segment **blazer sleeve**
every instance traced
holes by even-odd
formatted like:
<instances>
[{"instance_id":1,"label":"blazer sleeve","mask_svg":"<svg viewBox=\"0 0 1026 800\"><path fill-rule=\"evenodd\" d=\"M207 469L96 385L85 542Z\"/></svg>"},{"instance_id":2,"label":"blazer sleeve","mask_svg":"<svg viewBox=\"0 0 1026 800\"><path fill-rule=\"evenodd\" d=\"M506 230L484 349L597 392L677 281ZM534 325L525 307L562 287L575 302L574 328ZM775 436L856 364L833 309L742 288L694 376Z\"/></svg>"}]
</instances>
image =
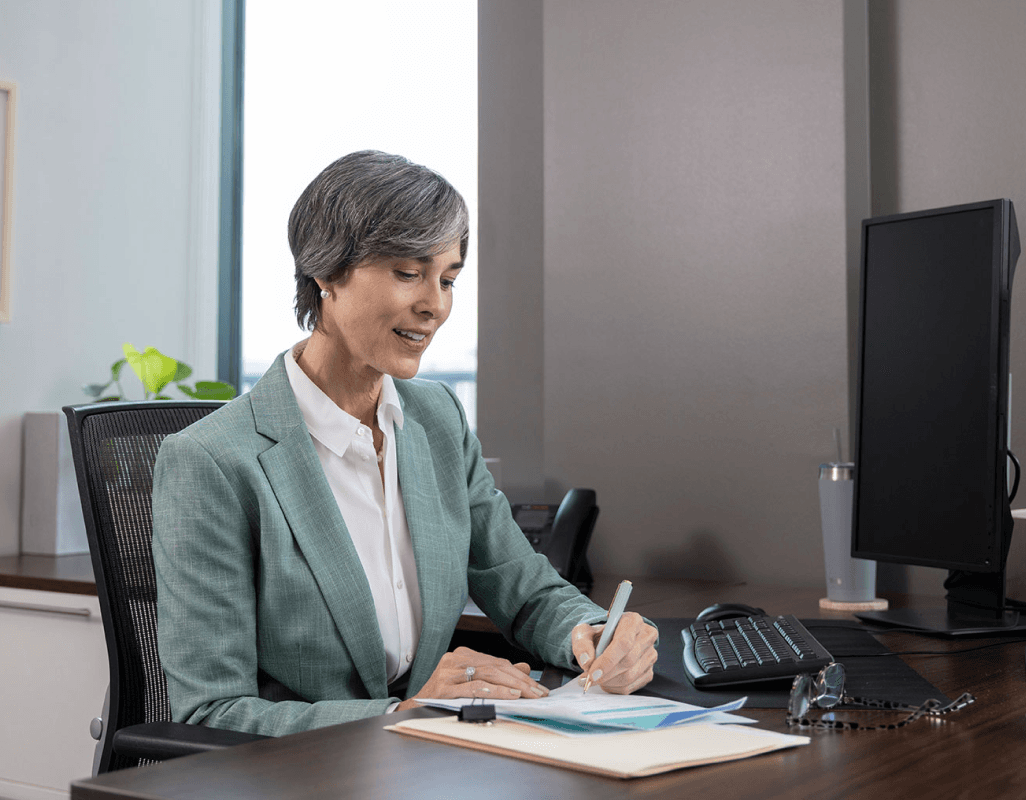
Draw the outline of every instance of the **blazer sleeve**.
<instances>
[{"instance_id":1,"label":"blazer sleeve","mask_svg":"<svg viewBox=\"0 0 1026 800\"><path fill-rule=\"evenodd\" d=\"M606 621L606 611L583 596L577 588L560 577L547 558L534 550L513 519L509 502L497 489L484 461L479 440L470 429L461 405L451 389L445 386L459 410L466 481L471 515L471 543L468 567L468 585L470 596L507 637L548 664L576 669L570 641L572 628L581 623L596 624Z\"/></svg>"},{"instance_id":2,"label":"blazer sleeve","mask_svg":"<svg viewBox=\"0 0 1026 800\"><path fill-rule=\"evenodd\" d=\"M157 585L159 655L166 676L172 715L174 720L277 736L379 714L400 698L338 699L307 702L277 683L277 696L291 695L293 699L266 699L273 694L259 670L254 536L258 536L257 495L235 474L227 474L201 443L185 433L169 436L161 446L155 467L153 499L154 540L153 551Z\"/></svg>"}]
</instances>

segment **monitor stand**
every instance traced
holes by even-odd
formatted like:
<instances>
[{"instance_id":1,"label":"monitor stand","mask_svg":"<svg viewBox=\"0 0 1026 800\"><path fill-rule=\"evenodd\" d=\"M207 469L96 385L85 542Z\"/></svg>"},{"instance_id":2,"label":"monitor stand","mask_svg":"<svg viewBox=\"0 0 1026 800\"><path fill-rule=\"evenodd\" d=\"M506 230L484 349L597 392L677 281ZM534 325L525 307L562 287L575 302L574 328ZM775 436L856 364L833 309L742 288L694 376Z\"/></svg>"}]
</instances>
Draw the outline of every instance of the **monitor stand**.
<instances>
[{"instance_id":1,"label":"monitor stand","mask_svg":"<svg viewBox=\"0 0 1026 800\"><path fill-rule=\"evenodd\" d=\"M859 612L854 615L865 622L893 627L911 628L930 635L957 637L962 636L989 636L1015 632L1026 632L1026 621L1021 613L1014 611L1006 611L998 618L973 614L961 614L948 608L918 609L914 608L894 609L884 612Z\"/></svg>"},{"instance_id":2,"label":"monitor stand","mask_svg":"<svg viewBox=\"0 0 1026 800\"><path fill-rule=\"evenodd\" d=\"M1005 598L1005 573L974 573L952 570L944 586L948 589L946 608L900 608L877 612L858 612L854 616L868 623L894 627L912 628L925 634L949 637L968 636L992 636L1026 631L1026 604Z\"/></svg>"}]
</instances>

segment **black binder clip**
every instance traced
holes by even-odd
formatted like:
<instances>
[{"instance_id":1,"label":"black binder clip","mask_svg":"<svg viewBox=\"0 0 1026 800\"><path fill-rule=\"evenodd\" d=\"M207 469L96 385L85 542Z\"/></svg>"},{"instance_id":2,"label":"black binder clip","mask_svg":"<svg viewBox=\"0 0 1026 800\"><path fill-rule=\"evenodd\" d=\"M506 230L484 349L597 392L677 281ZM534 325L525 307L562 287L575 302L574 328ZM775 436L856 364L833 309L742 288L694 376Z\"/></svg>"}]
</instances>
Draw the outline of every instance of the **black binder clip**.
<instances>
[{"instance_id":1,"label":"black binder clip","mask_svg":"<svg viewBox=\"0 0 1026 800\"><path fill-rule=\"evenodd\" d=\"M475 698L470 705L463 705L458 712L458 720L462 722L491 724L496 718L495 708L494 704L486 704L482 701L479 706L476 701L482 698Z\"/></svg>"}]
</instances>

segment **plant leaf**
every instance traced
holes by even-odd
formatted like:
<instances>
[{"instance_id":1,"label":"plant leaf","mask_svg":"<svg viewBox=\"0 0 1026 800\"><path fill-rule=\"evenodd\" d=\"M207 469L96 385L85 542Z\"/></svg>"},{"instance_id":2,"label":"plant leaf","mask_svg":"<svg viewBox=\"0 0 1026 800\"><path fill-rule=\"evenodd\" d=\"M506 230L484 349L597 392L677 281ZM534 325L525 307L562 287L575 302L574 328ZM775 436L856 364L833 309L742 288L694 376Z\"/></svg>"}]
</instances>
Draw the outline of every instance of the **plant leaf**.
<instances>
[{"instance_id":1,"label":"plant leaf","mask_svg":"<svg viewBox=\"0 0 1026 800\"><path fill-rule=\"evenodd\" d=\"M122 367L127 363L127 358L122 358L112 364L111 371L112 382L118 381Z\"/></svg>"},{"instance_id":2,"label":"plant leaf","mask_svg":"<svg viewBox=\"0 0 1026 800\"><path fill-rule=\"evenodd\" d=\"M177 364L177 368L175 374L172 379L173 382L178 383L185 380L191 376L193 371L191 367L184 362L178 361Z\"/></svg>"},{"instance_id":3,"label":"plant leaf","mask_svg":"<svg viewBox=\"0 0 1026 800\"><path fill-rule=\"evenodd\" d=\"M195 399L212 400L232 400L236 395L236 389L228 383L215 381L198 381L194 390L189 390L185 385L179 385L179 389Z\"/></svg>"},{"instance_id":4,"label":"plant leaf","mask_svg":"<svg viewBox=\"0 0 1026 800\"><path fill-rule=\"evenodd\" d=\"M149 347L141 354L129 343L125 342L123 348L127 361L147 391L156 394L173 379L177 371L178 361L164 355L154 347Z\"/></svg>"},{"instance_id":5,"label":"plant leaf","mask_svg":"<svg viewBox=\"0 0 1026 800\"><path fill-rule=\"evenodd\" d=\"M123 398L119 395L112 395L97 399L95 402L108 402L121 401Z\"/></svg>"}]
</instances>

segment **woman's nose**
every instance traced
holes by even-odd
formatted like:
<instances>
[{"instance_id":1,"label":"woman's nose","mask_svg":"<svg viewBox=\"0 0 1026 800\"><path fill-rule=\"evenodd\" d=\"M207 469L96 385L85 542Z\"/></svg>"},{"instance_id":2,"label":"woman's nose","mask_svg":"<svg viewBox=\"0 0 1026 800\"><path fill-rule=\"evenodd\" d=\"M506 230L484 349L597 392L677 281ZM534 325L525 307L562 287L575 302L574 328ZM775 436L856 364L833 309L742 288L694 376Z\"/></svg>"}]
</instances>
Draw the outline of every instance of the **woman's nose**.
<instances>
[{"instance_id":1,"label":"woman's nose","mask_svg":"<svg viewBox=\"0 0 1026 800\"><path fill-rule=\"evenodd\" d=\"M440 285L429 283L425 283L425 287L418 300L415 309L418 313L423 314L433 319L439 317L444 313L446 305L446 296L444 291Z\"/></svg>"}]
</instances>

